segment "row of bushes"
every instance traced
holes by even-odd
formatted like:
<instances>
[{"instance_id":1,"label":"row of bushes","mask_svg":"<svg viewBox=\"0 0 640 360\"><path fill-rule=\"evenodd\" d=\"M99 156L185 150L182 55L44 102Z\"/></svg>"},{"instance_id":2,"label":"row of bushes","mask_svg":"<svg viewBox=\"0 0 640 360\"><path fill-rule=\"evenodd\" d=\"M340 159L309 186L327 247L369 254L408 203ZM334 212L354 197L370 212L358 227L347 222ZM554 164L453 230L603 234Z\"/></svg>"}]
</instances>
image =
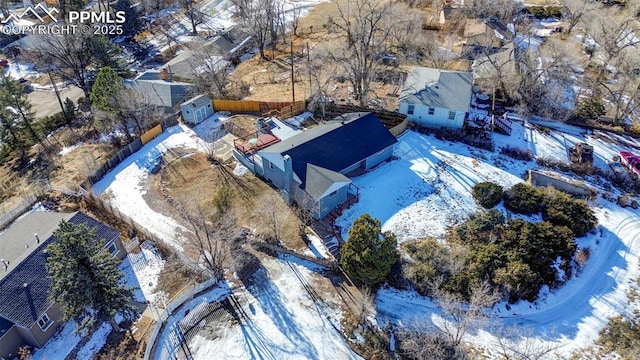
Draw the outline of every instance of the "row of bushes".
<instances>
[{"instance_id":1,"label":"row of bushes","mask_svg":"<svg viewBox=\"0 0 640 360\"><path fill-rule=\"evenodd\" d=\"M486 182L475 185L473 189L474 198L482 207L491 208L504 200L506 209L523 214L542 213L544 221L535 223L519 219L506 220L501 211L492 209L480 212L472 216L465 222L449 231L446 244L430 239L402 244L404 252L402 274L421 294L428 295L434 291L434 287L468 297L470 288L475 284L485 281L505 294L509 301L514 302L520 299L535 300L543 284L554 287L572 275L572 263L577 247L574 240L575 236L582 236L593 229L597 223L595 216L585 201L574 199L567 194L551 188L536 188L523 183L518 184L505 191L497 184Z\"/></svg>"},{"instance_id":2,"label":"row of bushes","mask_svg":"<svg viewBox=\"0 0 640 360\"><path fill-rule=\"evenodd\" d=\"M518 218L507 222L500 211L494 209L477 214L451 232L447 237L448 245L442 244L433 239L428 239L406 244L405 249L407 255L403 273L421 294L431 294L435 286L466 298L470 295L469 290L473 285L486 281L496 289L500 290L511 303L521 299L532 301L536 299L541 287L545 285L553 287L571 276L571 261L576 250L573 234L569 228L555 225L549 222L531 223ZM434 283L434 279L441 279L439 283Z\"/></svg>"},{"instance_id":3,"label":"row of bushes","mask_svg":"<svg viewBox=\"0 0 640 360\"><path fill-rule=\"evenodd\" d=\"M473 196L478 204L487 209L493 208L504 199L504 204L507 209L516 213L531 215L541 213L544 220L560 226L567 226L577 238L583 236L594 228L597 223L595 216L585 201L573 199L570 195L551 188L537 188L524 183L517 184L506 191L499 185L489 182L484 182L475 185L472 189Z\"/></svg>"}]
</instances>

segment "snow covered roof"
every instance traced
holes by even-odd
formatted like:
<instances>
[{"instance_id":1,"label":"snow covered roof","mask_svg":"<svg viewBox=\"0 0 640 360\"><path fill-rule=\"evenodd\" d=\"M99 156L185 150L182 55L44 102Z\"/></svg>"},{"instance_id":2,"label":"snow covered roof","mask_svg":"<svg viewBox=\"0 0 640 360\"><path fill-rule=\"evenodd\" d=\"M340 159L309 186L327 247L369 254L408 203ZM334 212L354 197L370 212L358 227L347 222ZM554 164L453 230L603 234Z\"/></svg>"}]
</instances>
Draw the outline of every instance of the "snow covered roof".
<instances>
[{"instance_id":1,"label":"snow covered roof","mask_svg":"<svg viewBox=\"0 0 640 360\"><path fill-rule=\"evenodd\" d=\"M403 89L399 101L411 104L415 104L461 111L468 111L470 103L473 83L473 75L469 72L461 72L422 67L412 67L405 81Z\"/></svg>"}]
</instances>

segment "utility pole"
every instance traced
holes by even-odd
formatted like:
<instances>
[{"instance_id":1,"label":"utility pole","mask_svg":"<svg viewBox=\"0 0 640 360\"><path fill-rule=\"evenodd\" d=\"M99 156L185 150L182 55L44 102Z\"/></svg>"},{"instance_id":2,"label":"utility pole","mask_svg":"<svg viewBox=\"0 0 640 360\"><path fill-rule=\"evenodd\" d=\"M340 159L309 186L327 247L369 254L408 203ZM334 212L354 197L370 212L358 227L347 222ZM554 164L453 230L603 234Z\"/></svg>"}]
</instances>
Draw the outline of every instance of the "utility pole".
<instances>
[{"instance_id":1,"label":"utility pole","mask_svg":"<svg viewBox=\"0 0 640 360\"><path fill-rule=\"evenodd\" d=\"M66 112L62 101L61 98L59 90L57 87L57 85L54 80L50 68L48 68L47 71L49 77L56 95L58 101L62 111L64 117L68 125L70 122L70 120L67 113Z\"/></svg>"},{"instance_id":2,"label":"utility pole","mask_svg":"<svg viewBox=\"0 0 640 360\"><path fill-rule=\"evenodd\" d=\"M293 47L293 41L291 41L290 48L291 71L292 94L292 100L294 104L295 102L295 90L294 71L294 66Z\"/></svg>"}]
</instances>

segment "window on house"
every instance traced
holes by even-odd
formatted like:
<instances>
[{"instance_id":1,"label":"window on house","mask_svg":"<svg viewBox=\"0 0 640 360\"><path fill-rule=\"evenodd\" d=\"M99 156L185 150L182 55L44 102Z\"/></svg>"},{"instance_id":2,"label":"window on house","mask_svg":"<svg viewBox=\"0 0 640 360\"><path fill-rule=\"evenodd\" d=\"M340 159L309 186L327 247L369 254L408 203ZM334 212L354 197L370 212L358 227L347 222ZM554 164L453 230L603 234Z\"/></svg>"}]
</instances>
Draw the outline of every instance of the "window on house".
<instances>
[{"instance_id":1,"label":"window on house","mask_svg":"<svg viewBox=\"0 0 640 360\"><path fill-rule=\"evenodd\" d=\"M116 242L111 242L106 248L111 254L115 256L118 254L120 250L115 243Z\"/></svg>"},{"instance_id":2,"label":"window on house","mask_svg":"<svg viewBox=\"0 0 640 360\"><path fill-rule=\"evenodd\" d=\"M408 105L408 111L407 111L409 115L410 115L414 114L415 106L413 105Z\"/></svg>"},{"instance_id":3,"label":"window on house","mask_svg":"<svg viewBox=\"0 0 640 360\"><path fill-rule=\"evenodd\" d=\"M332 197L335 197L337 195L338 191L336 191L338 190L334 191L331 193L329 195L330 199Z\"/></svg>"},{"instance_id":4,"label":"window on house","mask_svg":"<svg viewBox=\"0 0 640 360\"><path fill-rule=\"evenodd\" d=\"M430 115L434 115L435 111L435 108L431 108L431 106L428 110L428 114Z\"/></svg>"},{"instance_id":5,"label":"window on house","mask_svg":"<svg viewBox=\"0 0 640 360\"><path fill-rule=\"evenodd\" d=\"M268 167L271 169L273 169L273 163L272 162L268 162Z\"/></svg>"},{"instance_id":6,"label":"window on house","mask_svg":"<svg viewBox=\"0 0 640 360\"><path fill-rule=\"evenodd\" d=\"M46 331L53 323L53 321L49 318L47 314L45 313L37 322L42 331Z\"/></svg>"},{"instance_id":7,"label":"window on house","mask_svg":"<svg viewBox=\"0 0 640 360\"><path fill-rule=\"evenodd\" d=\"M455 118L455 111L449 111L449 114L448 119L450 120L454 120Z\"/></svg>"}]
</instances>

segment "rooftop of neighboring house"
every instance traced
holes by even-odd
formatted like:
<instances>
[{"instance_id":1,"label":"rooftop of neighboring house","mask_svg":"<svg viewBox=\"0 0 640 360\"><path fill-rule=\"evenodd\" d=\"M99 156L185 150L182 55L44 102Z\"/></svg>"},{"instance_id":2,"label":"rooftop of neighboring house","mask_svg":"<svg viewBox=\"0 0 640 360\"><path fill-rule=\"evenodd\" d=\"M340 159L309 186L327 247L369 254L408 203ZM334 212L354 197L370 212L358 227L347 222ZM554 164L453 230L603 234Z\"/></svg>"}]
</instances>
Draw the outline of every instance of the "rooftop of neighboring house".
<instances>
[{"instance_id":1,"label":"rooftop of neighboring house","mask_svg":"<svg viewBox=\"0 0 640 360\"><path fill-rule=\"evenodd\" d=\"M182 51L159 69L169 69L175 76L186 79L192 79L209 68L216 70L222 69L229 65L227 59L234 55L237 50L242 48L247 42L251 40L251 36L243 30L238 27L233 27L213 37L204 43L191 45L188 49ZM202 64L198 62L206 62L206 64Z\"/></svg>"},{"instance_id":2,"label":"rooftop of neighboring house","mask_svg":"<svg viewBox=\"0 0 640 360\"><path fill-rule=\"evenodd\" d=\"M91 229L95 229L97 239L109 242L120 236L118 232L81 212L72 213L32 212L18 219L13 225L0 235L0 250L3 256L12 253L16 260L11 261L7 270L0 263L0 317L5 320L0 321L0 326L8 326L9 322L29 329L49 307L48 295L51 284L46 268L47 255L46 248L56 240L52 235L60 222L65 221L75 224L86 224ZM35 238L34 233L38 233L39 244Z\"/></svg>"},{"instance_id":3,"label":"rooftop of neighboring house","mask_svg":"<svg viewBox=\"0 0 640 360\"><path fill-rule=\"evenodd\" d=\"M422 67L412 67L405 81L399 101L411 104L442 108L459 111L468 111L472 94L473 76L472 72L461 72Z\"/></svg>"},{"instance_id":4,"label":"rooftop of neighboring house","mask_svg":"<svg viewBox=\"0 0 640 360\"><path fill-rule=\"evenodd\" d=\"M396 143L396 139L380 121L374 113L350 113L338 117L333 120L302 132L294 136L261 150L259 153L270 160L275 158L269 154L277 154L280 159L285 155L289 155L292 160L293 171L304 187L308 188L313 182L307 182L308 174L321 174L326 178L333 179L337 181L349 181L342 175L337 173L343 170ZM276 165L283 168L282 161ZM336 173L330 174L322 169ZM315 166L308 168L307 164Z\"/></svg>"},{"instance_id":5,"label":"rooftop of neighboring house","mask_svg":"<svg viewBox=\"0 0 640 360\"><path fill-rule=\"evenodd\" d=\"M196 85L172 80L172 75L167 69L161 70L149 70L139 75L134 80L125 80L125 83L130 86L144 97L148 101L152 104L172 108L178 105L196 89Z\"/></svg>"},{"instance_id":6,"label":"rooftop of neighboring house","mask_svg":"<svg viewBox=\"0 0 640 360\"><path fill-rule=\"evenodd\" d=\"M484 20L478 19L468 19L465 23L464 33L463 37L470 37L483 34L486 34L487 30L486 28L487 26Z\"/></svg>"},{"instance_id":7,"label":"rooftop of neighboring house","mask_svg":"<svg viewBox=\"0 0 640 360\"><path fill-rule=\"evenodd\" d=\"M44 243L53 233L61 221L70 219L74 214L72 213L61 213L40 211L36 211L25 215L14 222L12 226L0 234L0 257L5 263L0 262L0 281L27 257Z\"/></svg>"}]
</instances>

